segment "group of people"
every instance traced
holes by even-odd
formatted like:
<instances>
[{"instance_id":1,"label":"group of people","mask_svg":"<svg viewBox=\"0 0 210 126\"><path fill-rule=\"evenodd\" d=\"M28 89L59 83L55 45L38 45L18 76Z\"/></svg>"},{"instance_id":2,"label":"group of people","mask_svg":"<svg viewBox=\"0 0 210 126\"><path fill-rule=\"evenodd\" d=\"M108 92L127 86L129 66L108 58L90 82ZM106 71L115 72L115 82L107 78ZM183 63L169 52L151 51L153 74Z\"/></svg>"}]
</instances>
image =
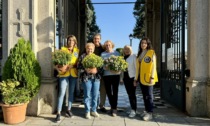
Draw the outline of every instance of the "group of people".
<instances>
[{"instance_id":1,"label":"group of people","mask_svg":"<svg viewBox=\"0 0 210 126\"><path fill-rule=\"evenodd\" d=\"M66 112L66 117L72 117L73 115L71 110L72 104L74 97L74 92L77 79L81 82L84 92L85 118L90 119L92 115L94 117L100 117L97 111L98 107L101 112L107 112L105 105L106 95L108 98L111 109L110 108L110 112L113 117L117 116L118 89L120 81L121 77L124 84L129 98L130 104L131 109L127 112L129 117L135 117L137 109L136 87L139 82L142 91L145 108L145 111L141 114L142 118L146 121L152 119L153 107L153 85L158 81L156 67L156 57L155 52L152 48L151 41L147 38L141 39L137 56L134 53L133 55L131 46L126 45L123 49L123 55L125 60L128 64L127 70L120 73L116 73L112 72L104 66L101 68L88 69L83 67L82 62L86 56L94 53L104 59L104 60L110 57L111 55L120 56L120 53L114 50L114 43L110 40L105 41L103 45L100 43L101 39L101 34L95 34L93 38L93 42L86 44L85 48L85 52L79 55L79 50L77 47L77 41L75 36L71 35L67 37L67 46L60 48L63 50L67 50L72 56L67 72L60 74L57 66L54 67L58 71L59 83L59 91L57 107L57 112L56 121L60 121L62 105L67 87L68 87L68 108Z\"/></svg>"}]
</instances>

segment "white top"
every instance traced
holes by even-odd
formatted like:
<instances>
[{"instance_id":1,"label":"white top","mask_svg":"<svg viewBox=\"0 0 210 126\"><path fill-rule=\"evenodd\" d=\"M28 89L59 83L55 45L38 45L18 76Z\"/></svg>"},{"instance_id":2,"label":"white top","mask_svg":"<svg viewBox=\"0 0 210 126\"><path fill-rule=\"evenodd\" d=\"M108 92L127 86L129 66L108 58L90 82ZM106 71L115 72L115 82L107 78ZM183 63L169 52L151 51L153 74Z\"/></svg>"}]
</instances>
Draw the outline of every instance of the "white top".
<instances>
[{"instance_id":1,"label":"white top","mask_svg":"<svg viewBox=\"0 0 210 126\"><path fill-rule=\"evenodd\" d=\"M131 54L126 60L126 61L128 64L128 74L130 78L135 77L136 67L136 60L137 58L135 54Z\"/></svg>"}]
</instances>

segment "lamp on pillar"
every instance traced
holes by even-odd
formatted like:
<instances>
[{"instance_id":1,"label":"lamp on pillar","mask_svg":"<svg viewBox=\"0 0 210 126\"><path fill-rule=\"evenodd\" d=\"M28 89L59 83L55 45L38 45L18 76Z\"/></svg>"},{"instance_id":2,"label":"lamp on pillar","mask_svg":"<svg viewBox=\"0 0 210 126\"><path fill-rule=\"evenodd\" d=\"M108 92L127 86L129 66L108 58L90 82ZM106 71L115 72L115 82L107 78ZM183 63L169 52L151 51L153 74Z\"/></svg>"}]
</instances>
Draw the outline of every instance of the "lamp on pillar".
<instances>
[{"instance_id":1,"label":"lamp on pillar","mask_svg":"<svg viewBox=\"0 0 210 126\"><path fill-rule=\"evenodd\" d=\"M131 33L129 36L130 42L130 46L132 46L132 42L133 36Z\"/></svg>"}]
</instances>

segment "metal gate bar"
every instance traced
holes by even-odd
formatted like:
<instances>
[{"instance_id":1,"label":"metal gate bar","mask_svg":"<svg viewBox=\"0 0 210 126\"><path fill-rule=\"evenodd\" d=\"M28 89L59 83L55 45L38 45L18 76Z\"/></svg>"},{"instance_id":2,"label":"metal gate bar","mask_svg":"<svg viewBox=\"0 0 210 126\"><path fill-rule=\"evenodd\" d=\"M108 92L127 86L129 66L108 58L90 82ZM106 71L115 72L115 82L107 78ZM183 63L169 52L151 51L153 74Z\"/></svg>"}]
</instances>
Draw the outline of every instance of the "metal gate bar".
<instances>
[{"instance_id":1,"label":"metal gate bar","mask_svg":"<svg viewBox=\"0 0 210 126\"><path fill-rule=\"evenodd\" d=\"M185 68L185 35L185 19L186 13L185 0L161 0L161 54L162 54L161 61L161 74L160 78L161 82L161 97L182 110L185 110L185 78L184 74Z\"/></svg>"}]
</instances>

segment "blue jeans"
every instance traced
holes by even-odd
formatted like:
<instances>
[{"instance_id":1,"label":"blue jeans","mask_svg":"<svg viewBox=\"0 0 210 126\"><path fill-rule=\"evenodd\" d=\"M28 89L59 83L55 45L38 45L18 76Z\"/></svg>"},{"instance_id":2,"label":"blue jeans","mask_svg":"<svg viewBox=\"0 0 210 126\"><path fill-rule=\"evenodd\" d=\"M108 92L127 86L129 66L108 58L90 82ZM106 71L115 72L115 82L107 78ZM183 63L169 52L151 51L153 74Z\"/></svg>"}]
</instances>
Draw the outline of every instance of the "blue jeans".
<instances>
[{"instance_id":1,"label":"blue jeans","mask_svg":"<svg viewBox=\"0 0 210 126\"><path fill-rule=\"evenodd\" d=\"M96 112L97 108L97 103L99 95L100 81L99 79L90 79L86 82L83 82L84 92L84 101L86 114L88 112L90 112L90 108L92 112Z\"/></svg>"},{"instance_id":2,"label":"blue jeans","mask_svg":"<svg viewBox=\"0 0 210 126\"><path fill-rule=\"evenodd\" d=\"M60 77L59 80L59 91L58 100L57 111L60 112L61 112L62 107L65 93L66 92L66 88L69 87L68 106L68 110L70 110L73 102L74 96L75 84L76 86L77 81L77 77L67 76L69 77Z\"/></svg>"},{"instance_id":3,"label":"blue jeans","mask_svg":"<svg viewBox=\"0 0 210 126\"><path fill-rule=\"evenodd\" d=\"M153 95L153 86L147 86L140 83L140 87L142 92L144 102L145 110L148 112L153 112L153 98L154 100Z\"/></svg>"}]
</instances>

